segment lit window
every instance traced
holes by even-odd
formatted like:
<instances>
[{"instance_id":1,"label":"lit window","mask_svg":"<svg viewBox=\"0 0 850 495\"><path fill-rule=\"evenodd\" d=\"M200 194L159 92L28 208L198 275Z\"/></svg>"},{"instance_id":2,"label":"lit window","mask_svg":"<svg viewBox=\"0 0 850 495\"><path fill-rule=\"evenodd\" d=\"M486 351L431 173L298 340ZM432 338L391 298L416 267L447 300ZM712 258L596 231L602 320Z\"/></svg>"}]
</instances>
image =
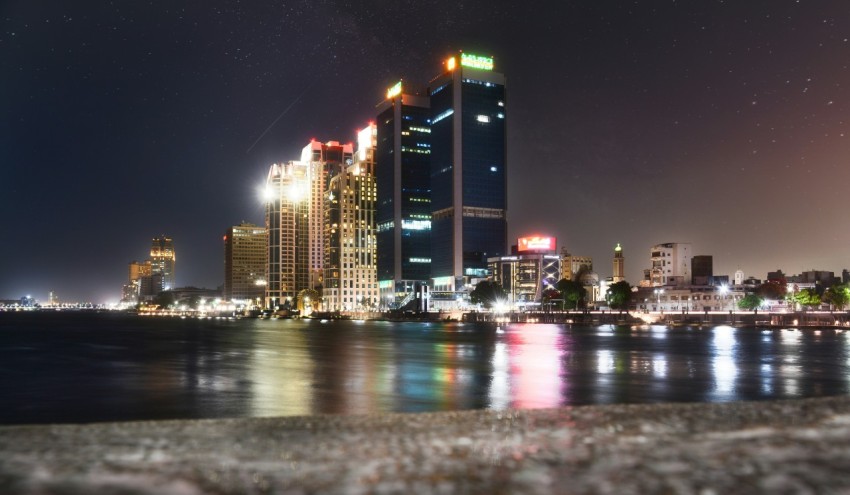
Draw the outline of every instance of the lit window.
<instances>
[{"instance_id":1,"label":"lit window","mask_svg":"<svg viewBox=\"0 0 850 495\"><path fill-rule=\"evenodd\" d=\"M491 166L490 169L491 172L497 172L497 167L493 166Z\"/></svg>"},{"instance_id":2,"label":"lit window","mask_svg":"<svg viewBox=\"0 0 850 495\"><path fill-rule=\"evenodd\" d=\"M484 115L479 114L476 118L477 121L483 123L489 123L490 121L490 117L486 115Z\"/></svg>"}]
</instances>

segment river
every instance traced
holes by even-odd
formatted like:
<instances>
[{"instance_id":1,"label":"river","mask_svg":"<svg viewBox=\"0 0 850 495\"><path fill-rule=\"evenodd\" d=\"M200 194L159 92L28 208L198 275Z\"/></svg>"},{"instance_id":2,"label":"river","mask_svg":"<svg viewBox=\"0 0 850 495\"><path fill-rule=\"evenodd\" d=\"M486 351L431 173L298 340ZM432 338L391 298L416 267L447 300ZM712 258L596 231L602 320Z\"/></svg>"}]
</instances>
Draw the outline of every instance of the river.
<instances>
[{"instance_id":1,"label":"river","mask_svg":"<svg viewBox=\"0 0 850 495\"><path fill-rule=\"evenodd\" d=\"M667 329L661 326L594 326L527 324L492 326L456 323L290 320L209 320L145 317L105 313L0 313L0 424L79 423L103 421L440 411L472 409L538 408L592 404L762 400L842 395L850 393L850 332L828 329L737 329L729 327Z\"/></svg>"}]
</instances>

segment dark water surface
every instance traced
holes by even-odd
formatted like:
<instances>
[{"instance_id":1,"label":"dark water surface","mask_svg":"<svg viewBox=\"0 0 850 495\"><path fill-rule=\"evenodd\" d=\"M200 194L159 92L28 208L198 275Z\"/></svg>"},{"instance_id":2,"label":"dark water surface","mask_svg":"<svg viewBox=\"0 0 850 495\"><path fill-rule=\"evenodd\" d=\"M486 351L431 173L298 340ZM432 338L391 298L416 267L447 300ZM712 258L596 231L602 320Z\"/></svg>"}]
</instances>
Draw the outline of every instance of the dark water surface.
<instances>
[{"instance_id":1,"label":"dark water surface","mask_svg":"<svg viewBox=\"0 0 850 495\"><path fill-rule=\"evenodd\" d=\"M500 329L469 324L403 323L340 321L166 319L112 314L57 313L0 313L0 424L299 415L319 413L340 414L546 407L605 403L717 402L845 395L850 391L850 332L830 330L760 330L723 327L667 330L663 327L512 325Z\"/></svg>"}]
</instances>

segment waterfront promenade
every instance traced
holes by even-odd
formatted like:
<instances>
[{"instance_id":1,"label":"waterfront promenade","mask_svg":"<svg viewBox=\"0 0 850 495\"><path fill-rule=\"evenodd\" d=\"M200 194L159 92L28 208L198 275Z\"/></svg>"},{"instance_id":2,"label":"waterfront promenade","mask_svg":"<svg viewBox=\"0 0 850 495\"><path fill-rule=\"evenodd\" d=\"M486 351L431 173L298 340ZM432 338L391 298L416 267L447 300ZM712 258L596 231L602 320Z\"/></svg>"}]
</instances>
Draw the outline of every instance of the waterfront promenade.
<instances>
[{"instance_id":1,"label":"waterfront promenade","mask_svg":"<svg viewBox=\"0 0 850 495\"><path fill-rule=\"evenodd\" d=\"M296 417L0 427L0 492L7 494L109 494L376 493L511 493L534 494L567 493L848 493L850 484L850 397L835 397L804 400L708 404L612 405L517 411L470 411L420 414L330 415Z\"/></svg>"}]
</instances>

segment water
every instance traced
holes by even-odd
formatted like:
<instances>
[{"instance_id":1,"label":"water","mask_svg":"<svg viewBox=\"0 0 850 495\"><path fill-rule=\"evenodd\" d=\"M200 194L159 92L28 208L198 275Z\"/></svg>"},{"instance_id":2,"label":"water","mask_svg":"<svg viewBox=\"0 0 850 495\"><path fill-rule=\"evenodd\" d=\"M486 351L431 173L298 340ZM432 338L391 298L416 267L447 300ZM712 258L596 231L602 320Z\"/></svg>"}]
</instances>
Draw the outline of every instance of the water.
<instances>
[{"instance_id":1,"label":"water","mask_svg":"<svg viewBox=\"0 0 850 495\"><path fill-rule=\"evenodd\" d=\"M511 325L499 329L468 324L271 320L209 320L150 318L111 314L57 313L0 313L0 423L9 424L298 415L322 413L341 414L550 407L589 404L677 402L716 402L846 395L850 389L850 333L832 330L760 330L723 327L668 330L662 327Z\"/></svg>"}]
</instances>

